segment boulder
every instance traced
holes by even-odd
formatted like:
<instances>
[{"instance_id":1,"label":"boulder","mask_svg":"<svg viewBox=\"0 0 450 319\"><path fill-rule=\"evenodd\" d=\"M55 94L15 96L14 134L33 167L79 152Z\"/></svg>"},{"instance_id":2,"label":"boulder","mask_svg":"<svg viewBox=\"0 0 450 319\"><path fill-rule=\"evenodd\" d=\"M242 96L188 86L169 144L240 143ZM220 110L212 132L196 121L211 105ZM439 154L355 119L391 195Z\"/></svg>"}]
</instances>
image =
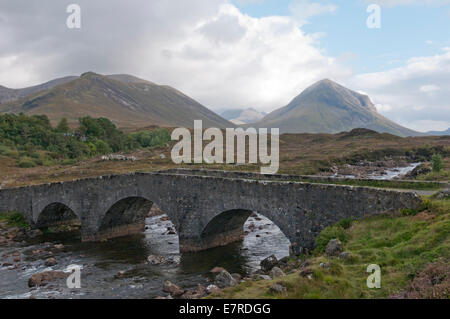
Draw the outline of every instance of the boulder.
<instances>
[{"instance_id":1,"label":"boulder","mask_svg":"<svg viewBox=\"0 0 450 319\"><path fill-rule=\"evenodd\" d=\"M61 279L65 279L70 275L61 271L48 271L46 272L38 273L31 276L28 282L28 287L44 286L50 282L53 281Z\"/></svg>"},{"instance_id":2,"label":"boulder","mask_svg":"<svg viewBox=\"0 0 450 319\"><path fill-rule=\"evenodd\" d=\"M339 256L339 255L342 251L342 244L340 240L338 239L333 239L331 240L330 240L326 247L325 252L328 256Z\"/></svg>"},{"instance_id":3,"label":"boulder","mask_svg":"<svg viewBox=\"0 0 450 319\"><path fill-rule=\"evenodd\" d=\"M270 287L270 291L274 293L281 294L285 294L287 291L286 287L285 287L278 283L275 284Z\"/></svg>"},{"instance_id":4,"label":"boulder","mask_svg":"<svg viewBox=\"0 0 450 319\"><path fill-rule=\"evenodd\" d=\"M53 266L57 264L57 262L55 258L48 258L47 260L46 258L45 265L45 266L49 267Z\"/></svg>"},{"instance_id":5,"label":"boulder","mask_svg":"<svg viewBox=\"0 0 450 319\"><path fill-rule=\"evenodd\" d=\"M217 275L215 278L215 283L218 287L223 288L235 286L237 283L230 273L229 273L225 270L224 270L217 274Z\"/></svg>"},{"instance_id":6,"label":"boulder","mask_svg":"<svg viewBox=\"0 0 450 319\"><path fill-rule=\"evenodd\" d=\"M224 268L220 267L215 267L211 270L210 271L211 273L216 274L221 272L225 270Z\"/></svg>"},{"instance_id":7,"label":"boulder","mask_svg":"<svg viewBox=\"0 0 450 319\"><path fill-rule=\"evenodd\" d=\"M168 263L168 260L163 256L150 255L149 257L148 255L147 261L152 265L159 265Z\"/></svg>"},{"instance_id":8,"label":"boulder","mask_svg":"<svg viewBox=\"0 0 450 319\"><path fill-rule=\"evenodd\" d=\"M326 262L328 263L323 263L323 262L319 264L319 267L329 269L330 267L330 263Z\"/></svg>"},{"instance_id":9,"label":"boulder","mask_svg":"<svg viewBox=\"0 0 450 319\"><path fill-rule=\"evenodd\" d=\"M343 252L339 254L339 258L345 260L347 260L351 258L351 253L349 252Z\"/></svg>"},{"instance_id":10,"label":"boulder","mask_svg":"<svg viewBox=\"0 0 450 319\"><path fill-rule=\"evenodd\" d=\"M278 267L273 267L271 271L270 272L271 277L273 278L280 277L285 275L283 271Z\"/></svg>"},{"instance_id":11,"label":"boulder","mask_svg":"<svg viewBox=\"0 0 450 319\"><path fill-rule=\"evenodd\" d=\"M199 284L198 285L197 289L193 290L186 291L180 298L183 299L199 299L203 297L204 296L206 292L206 288L203 286Z\"/></svg>"},{"instance_id":12,"label":"boulder","mask_svg":"<svg viewBox=\"0 0 450 319\"><path fill-rule=\"evenodd\" d=\"M264 259L260 262L261 269L265 272L268 272L279 263L275 255L272 255Z\"/></svg>"},{"instance_id":13,"label":"boulder","mask_svg":"<svg viewBox=\"0 0 450 319\"><path fill-rule=\"evenodd\" d=\"M255 276L255 280L270 280L273 279L269 276L267 275L263 275L259 274Z\"/></svg>"},{"instance_id":14,"label":"boulder","mask_svg":"<svg viewBox=\"0 0 450 319\"><path fill-rule=\"evenodd\" d=\"M437 200L438 199L445 199L446 197L450 197L450 188L447 188L442 190L436 195Z\"/></svg>"},{"instance_id":15,"label":"boulder","mask_svg":"<svg viewBox=\"0 0 450 319\"><path fill-rule=\"evenodd\" d=\"M63 250L65 248L63 244L56 244L55 243L54 248L58 250Z\"/></svg>"},{"instance_id":16,"label":"boulder","mask_svg":"<svg viewBox=\"0 0 450 319\"><path fill-rule=\"evenodd\" d=\"M242 277L241 275L237 273L235 273L231 274L231 275L236 282L240 282L242 278Z\"/></svg>"},{"instance_id":17,"label":"boulder","mask_svg":"<svg viewBox=\"0 0 450 319\"><path fill-rule=\"evenodd\" d=\"M163 287L163 291L167 293L169 293L174 297L179 297L184 294L184 290L180 287L174 284L169 281L165 281Z\"/></svg>"}]
</instances>

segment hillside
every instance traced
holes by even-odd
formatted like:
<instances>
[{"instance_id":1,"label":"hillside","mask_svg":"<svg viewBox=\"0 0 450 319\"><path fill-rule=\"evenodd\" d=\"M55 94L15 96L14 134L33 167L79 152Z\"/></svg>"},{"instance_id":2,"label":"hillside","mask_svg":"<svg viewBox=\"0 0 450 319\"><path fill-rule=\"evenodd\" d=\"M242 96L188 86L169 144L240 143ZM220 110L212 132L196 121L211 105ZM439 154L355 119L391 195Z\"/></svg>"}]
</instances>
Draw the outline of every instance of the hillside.
<instances>
[{"instance_id":1,"label":"hillside","mask_svg":"<svg viewBox=\"0 0 450 319\"><path fill-rule=\"evenodd\" d=\"M151 125L156 125L170 127L192 127L195 120L203 120L204 127L217 127L222 128L235 126L189 97L169 86L158 85L129 75L115 75L105 76L89 72L71 81L44 91L32 94L13 102L0 105L0 112L23 113L30 115L47 115L54 125L63 117L67 118L70 125L75 125L80 117L89 116L97 118L105 117L111 120L120 127L143 127Z\"/></svg>"},{"instance_id":2,"label":"hillside","mask_svg":"<svg viewBox=\"0 0 450 319\"><path fill-rule=\"evenodd\" d=\"M57 86L71 81L78 77L73 76L69 76L50 81L42 84L30 87L19 89L13 89L1 86L0 87L0 104L6 103L8 102L12 102L25 97L34 93L40 92L46 90L48 90Z\"/></svg>"},{"instance_id":3,"label":"hillside","mask_svg":"<svg viewBox=\"0 0 450 319\"><path fill-rule=\"evenodd\" d=\"M427 135L441 136L450 135L450 128L445 131L432 131L426 132L426 136Z\"/></svg>"},{"instance_id":4,"label":"hillside","mask_svg":"<svg viewBox=\"0 0 450 319\"><path fill-rule=\"evenodd\" d=\"M271 113L254 125L258 127L279 128L281 133L337 133L345 131L350 131L355 128L367 128L382 133L388 133L400 136L416 136L421 134L401 126L378 114L375 107L367 95L363 95L348 89L330 80L323 80L316 83L305 90L301 94L295 98L286 106Z\"/></svg>"}]
</instances>

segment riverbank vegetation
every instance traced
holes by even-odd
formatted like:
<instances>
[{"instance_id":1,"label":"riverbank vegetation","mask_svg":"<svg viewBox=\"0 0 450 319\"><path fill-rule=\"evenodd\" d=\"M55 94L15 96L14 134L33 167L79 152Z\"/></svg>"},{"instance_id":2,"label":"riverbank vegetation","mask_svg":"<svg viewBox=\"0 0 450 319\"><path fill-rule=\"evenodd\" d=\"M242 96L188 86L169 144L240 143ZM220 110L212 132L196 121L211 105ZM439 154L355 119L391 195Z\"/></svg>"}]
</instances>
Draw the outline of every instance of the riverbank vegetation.
<instances>
[{"instance_id":1,"label":"riverbank vegetation","mask_svg":"<svg viewBox=\"0 0 450 319\"><path fill-rule=\"evenodd\" d=\"M10 228L17 227L22 229L26 229L30 227L30 225L26 222L24 217L20 213L12 212L10 213L0 212L0 223L1 223L6 227Z\"/></svg>"},{"instance_id":2,"label":"riverbank vegetation","mask_svg":"<svg viewBox=\"0 0 450 319\"><path fill-rule=\"evenodd\" d=\"M287 275L268 280L249 280L234 287L225 289L211 296L213 298L371 298L450 298L450 197L440 200L428 199L421 212L406 216L377 216L358 221L346 221L324 229L317 239L317 247L311 256L301 256L299 260L290 259L291 269L285 269ZM365 272L370 264L378 264L381 268L381 289L369 289L365 283L369 274ZM343 245L343 250L348 253L345 258L331 257L323 252L329 239L339 238ZM286 288L285 293L276 293L272 287L276 284Z\"/></svg>"}]
</instances>

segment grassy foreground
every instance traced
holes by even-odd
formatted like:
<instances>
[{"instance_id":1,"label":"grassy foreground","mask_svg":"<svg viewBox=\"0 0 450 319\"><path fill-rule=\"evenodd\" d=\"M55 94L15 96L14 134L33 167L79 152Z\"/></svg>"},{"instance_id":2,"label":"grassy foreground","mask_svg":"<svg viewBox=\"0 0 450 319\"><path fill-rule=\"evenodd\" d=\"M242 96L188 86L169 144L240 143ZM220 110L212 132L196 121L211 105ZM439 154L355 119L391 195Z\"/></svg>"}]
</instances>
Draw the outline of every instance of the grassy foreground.
<instances>
[{"instance_id":1,"label":"grassy foreground","mask_svg":"<svg viewBox=\"0 0 450 319\"><path fill-rule=\"evenodd\" d=\"M450 298L450 197L442 200L426 200L423 211L413 216L378 216L351 223L347 221L325 229L317 239L317 248L307 261L309 265L301 267L293 267L293 273L270 280L248 281L234 287L223 290L211 296L213 298L329 298L388 298L398 296L429 298ZM338 238L343 242L344 250L351 253L351 257L345 260L327 256L322 252L326 244L332 238ZM378 264L381 268L381 289L367 289L366 280L369 275L366 271L369 264ZM429 280L425 277L431 273L433 278L438 277L443 281L439 286L427 287ZM270 287L278 282L288 290L284 294L271 292ZM306 270L312 274L308 277L300 274ZM321 267L320 263L329 263L329 267ZM292 264L300 265L298 261L291 260ZM299 257L303 262L306 257Z\"/></svg>"}]
</instances>

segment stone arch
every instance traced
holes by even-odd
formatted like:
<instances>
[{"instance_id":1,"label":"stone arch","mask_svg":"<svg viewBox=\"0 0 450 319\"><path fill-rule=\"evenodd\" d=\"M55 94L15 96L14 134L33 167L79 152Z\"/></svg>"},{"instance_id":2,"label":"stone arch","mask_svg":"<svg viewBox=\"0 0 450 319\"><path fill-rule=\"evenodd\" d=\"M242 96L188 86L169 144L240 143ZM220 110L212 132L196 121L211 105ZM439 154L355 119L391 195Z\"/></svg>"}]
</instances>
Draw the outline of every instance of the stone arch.
<instances>
[{"instance_id":1,"label":"stone arch","mask_svg":"<svg viewBox=\"0 0 450 319\"><path fill-rule=\"evenodd\" d=\"M38 228L43 228L53 226L71 224L80 224L80 219L73 209L72 209L67 205L60 202L54 202L49 204L42 209L36 219L35 226Z\"/></svg>"},{"instance_id":2,"label":"stone arch","mask_svg":"<svg viewBox=\"0 0 450 319\"><path fill-rule=\"evenodd\" d=\"M153 204L153 202L146 198L139 196L130 196L118 200L108 208L102 217L99 221L98 230L96 234L92 236L94 238L84 238L84 240L93 241L125 236L138 233L143 232L145 228L145 219L149 212Z\"/></svg>"},{"instance_id":3,"label":"stone arch","mask_svg":"<svg viewBox=\"0 0 450 319\"><path fill-rule=\"evenodd\" d=\"M234 242L243 240L245 235L244 230L244 225L249 218L253 214L253 210L243 209L232 209L220 213L211 218L201 232L200 237L198 250L202 250L215 247L227 245ZM291 241L288 235L269 214L265 214L262 211L261 215L265 217L278 227L285 237L290 241Z\"/></svg>"}]
</instances>

